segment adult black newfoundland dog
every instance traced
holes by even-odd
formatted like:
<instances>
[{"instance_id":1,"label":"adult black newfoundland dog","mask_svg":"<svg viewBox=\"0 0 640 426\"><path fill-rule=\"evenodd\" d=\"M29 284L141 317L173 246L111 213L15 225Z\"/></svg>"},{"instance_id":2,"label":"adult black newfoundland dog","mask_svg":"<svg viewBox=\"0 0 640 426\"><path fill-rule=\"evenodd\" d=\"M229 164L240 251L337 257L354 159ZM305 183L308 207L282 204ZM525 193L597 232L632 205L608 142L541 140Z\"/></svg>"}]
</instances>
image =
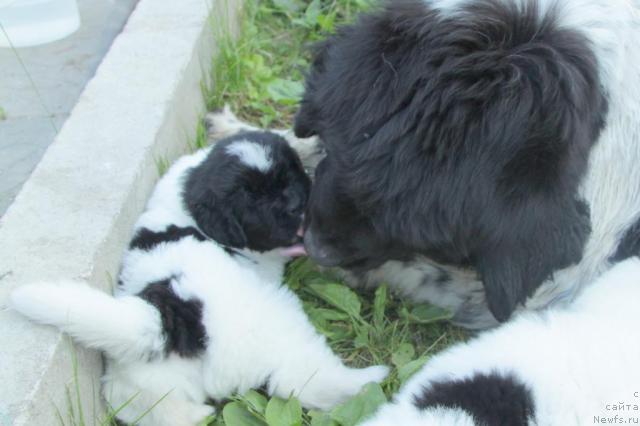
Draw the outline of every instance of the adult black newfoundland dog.
<instances>
[{"instance_id":1,"label":"adult black newfoundland dog","mask_svg":"<svg viewBox=\"0 0 640 426\"><path fill-rule=\"evenodd\" d=\"M343 267L362 282L386 281L407 295L453 309L455 322L470 328L483 328L508 319L517 308L537 308L573 299L582 283L590 282L613 263L638 253L640 244L640 6L637 0L395 0L344 28L318 48L295 125L297 137L320 136L327 154L318 166L310 200L305 239L306 249L319 264Z\"/></svg>"}]
</instances>

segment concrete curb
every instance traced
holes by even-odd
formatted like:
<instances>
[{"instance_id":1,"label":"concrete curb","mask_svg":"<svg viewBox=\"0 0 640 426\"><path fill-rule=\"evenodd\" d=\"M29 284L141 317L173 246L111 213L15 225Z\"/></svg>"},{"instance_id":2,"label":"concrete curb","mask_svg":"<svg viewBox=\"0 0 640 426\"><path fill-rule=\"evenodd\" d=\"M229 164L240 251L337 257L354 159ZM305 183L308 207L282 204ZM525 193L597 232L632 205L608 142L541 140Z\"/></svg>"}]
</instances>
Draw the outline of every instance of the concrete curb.
<instances>
[{"instance_id":1,"label":"concrete curb","mask_svg":"<svg viewBox=\"0 0 640 426\"><path fill-rule=\"evenodd\" d=\"M87 424L92 424L102 409L99 394L99 379L102 369L100 354L73 347L69 340L51 328L32 325L7 308L6 301L11 289L28 282L66 278L83 279L106 289L116 275L122 250L128 239L130 230L157 178L156 160L161 156L172 159L185 150L187 141L194 138L195 124L205 109L201 94L201 83L210 66L215 44L213 34L223 23L234 31L240 0L141 0L81 96L70 117L20 193L0 222L0 381L0 425L59 425L58 410L65 423L70 423L65 386L70 389L75 404L78 397Z\"/></svg>"}]
</instances>

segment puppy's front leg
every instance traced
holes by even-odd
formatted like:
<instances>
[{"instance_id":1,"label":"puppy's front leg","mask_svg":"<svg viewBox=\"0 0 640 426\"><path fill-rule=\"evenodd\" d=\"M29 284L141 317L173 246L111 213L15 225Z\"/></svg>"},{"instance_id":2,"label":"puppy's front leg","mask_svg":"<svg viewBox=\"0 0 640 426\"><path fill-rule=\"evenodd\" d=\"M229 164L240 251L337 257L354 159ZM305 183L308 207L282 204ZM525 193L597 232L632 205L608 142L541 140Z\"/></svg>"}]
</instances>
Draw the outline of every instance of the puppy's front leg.
<instances>
[{"instance_id":1,"label":"puppy's front leg","mask_svg":"<svg viewBox=\"0 0 640 426\"><path fill-rule=\"evenodd\" d=\"M287 336L290 341L289 350L284 354L280 366L271 372L268 388L270 394L274 394L283 398L287 398L293 394L298 398L303 406L323 410L329 410L352 397L361 390L364 385L371 382L381 383L389 372L388 366L378 365L362 368L351 368L344 365L341 359L331 351L323 337L316 335L310 323L300 324L300 328L305 329L305 336L291 333Z\"/></svg>"}]
</instances>

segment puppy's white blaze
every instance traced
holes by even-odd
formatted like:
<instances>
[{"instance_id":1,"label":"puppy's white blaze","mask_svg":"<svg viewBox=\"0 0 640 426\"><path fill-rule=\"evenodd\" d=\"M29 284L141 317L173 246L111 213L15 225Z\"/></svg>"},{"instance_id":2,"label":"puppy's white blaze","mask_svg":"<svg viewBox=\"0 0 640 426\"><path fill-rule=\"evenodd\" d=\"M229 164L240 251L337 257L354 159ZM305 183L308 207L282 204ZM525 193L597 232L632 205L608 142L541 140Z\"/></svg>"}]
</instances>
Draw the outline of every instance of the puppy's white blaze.
<instances>
[{"instance_id":1,"label":"puppy's white blaze","mask_svg":"<svg viewBox=\"0 0 640 426\"><path fill-rule=\"evenodd\" d=\"M270 148L256 143L245 140L232 143L226 148L226 152L231 155L236 156L244 164L266 173L272 166L271 152Z\"/></svg>"}]
</instances>

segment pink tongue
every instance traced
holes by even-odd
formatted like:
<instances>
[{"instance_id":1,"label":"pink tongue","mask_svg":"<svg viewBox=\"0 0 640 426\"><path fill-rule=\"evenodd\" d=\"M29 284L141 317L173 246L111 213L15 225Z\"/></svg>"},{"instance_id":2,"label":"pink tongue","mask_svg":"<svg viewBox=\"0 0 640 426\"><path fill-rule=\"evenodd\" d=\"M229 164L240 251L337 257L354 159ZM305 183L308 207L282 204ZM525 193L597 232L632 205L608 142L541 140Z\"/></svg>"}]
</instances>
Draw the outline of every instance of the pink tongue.
<instances>
[{"instance_id":1,"label":"pink tongue","mask_svg":"<svg viewBox=\"0 0 640 426\"><path fill-rule=\"evenodd\" d=\"M300 243L281 249L281 254L285 256L292 257L306 256L307 254L303 244Z\"/></svg>"}]
</instances>

